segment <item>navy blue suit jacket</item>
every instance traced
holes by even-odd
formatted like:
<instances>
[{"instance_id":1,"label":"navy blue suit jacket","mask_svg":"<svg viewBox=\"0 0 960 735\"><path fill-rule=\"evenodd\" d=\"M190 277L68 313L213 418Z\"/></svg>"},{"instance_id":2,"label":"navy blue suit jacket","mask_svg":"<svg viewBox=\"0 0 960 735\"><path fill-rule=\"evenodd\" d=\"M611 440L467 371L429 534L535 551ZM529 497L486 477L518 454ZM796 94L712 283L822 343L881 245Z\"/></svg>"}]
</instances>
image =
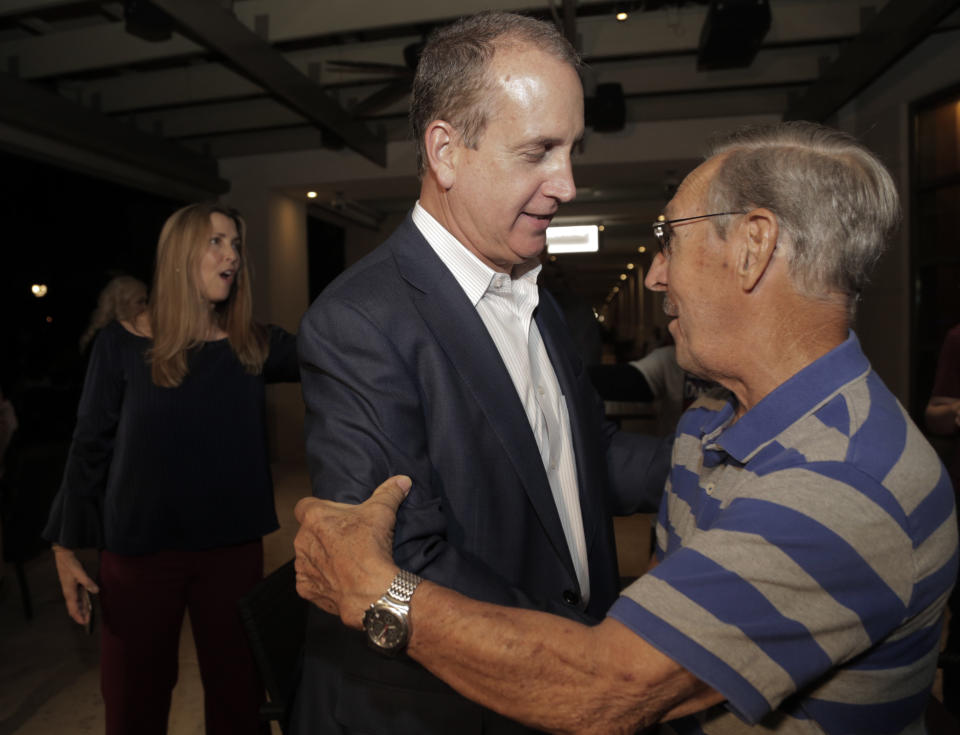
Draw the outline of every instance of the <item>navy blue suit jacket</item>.
<instances>
[{"instance_id":1,"label":"navy blue suit jacket","mask_svg":"<svg viewBox=\"0 0 960 735\"><path fill-rule=\"evenodd\" d=\"M554 300L543 290L535 317L569 411L592 590L587 604L583 601L540 453L508 371L474 306L408 217L383 245L341 275L315 301L301 323L299 341L303 392L307 407L306 444L314 495L345 502L362 502L385 477L402 472L413 478L413 488L398 513L393 553L397 565L477 599L505 605L543 610L587 622L599 621L617 595L619 584L611 515L656 509L669 465L669 443L638 435L617 434L607 421ZM361 635L343 628L337 620L313 610L303 676L295 711L294 732L441 733L478 727L477 732L512 732L516 726L466 701L407 658L391 662L366 649Z\"/></svg>"}]
</instances>

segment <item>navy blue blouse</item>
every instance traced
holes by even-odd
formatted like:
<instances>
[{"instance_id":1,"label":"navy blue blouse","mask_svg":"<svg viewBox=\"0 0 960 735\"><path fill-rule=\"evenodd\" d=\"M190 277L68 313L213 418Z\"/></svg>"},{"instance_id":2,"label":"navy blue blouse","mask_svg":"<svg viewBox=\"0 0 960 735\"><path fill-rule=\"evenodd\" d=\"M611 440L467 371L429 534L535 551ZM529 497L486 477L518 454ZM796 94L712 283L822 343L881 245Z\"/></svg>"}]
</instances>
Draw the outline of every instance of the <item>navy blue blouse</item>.
<instances>
[{"instance_id":1,"label":"navy blue blouse","mask_svg":"<svg viewBox=\"0 0 960 735\"><path fill-rule=\"evenodd\" d=\"M188 353L189 372L179 387L169 388L155 386L145 354L152 343L114 322L102 329L94 344L78 411L78 418L60 490L53 503L44 538L68 548L98 548L129 556L165 550L200 550L255 540L279 527L275 511L266 436L264 385L268 382L299 381L295 336L275 326L269 327L270 351L260 376L247 373L225 339L205 343Z\"/></svg>"}]
</instances>

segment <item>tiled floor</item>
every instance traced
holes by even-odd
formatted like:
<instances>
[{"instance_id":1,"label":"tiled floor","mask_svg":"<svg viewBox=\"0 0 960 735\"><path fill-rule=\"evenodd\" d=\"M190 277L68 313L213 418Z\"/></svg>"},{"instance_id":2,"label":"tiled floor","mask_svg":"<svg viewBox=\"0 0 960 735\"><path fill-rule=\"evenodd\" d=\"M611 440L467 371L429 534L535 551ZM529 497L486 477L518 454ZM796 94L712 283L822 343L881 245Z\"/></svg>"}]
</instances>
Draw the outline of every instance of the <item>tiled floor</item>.
<instances>
[{"instance_id":1,"label":"tiled floor","mask_svg":"<svg viewBox=\"0 0 960 735\"><path fill-rule=\"evenodd\" d=\"M12 566L8 564L0 591L0 735L73 735L98 734L104 731L102 701L99 689L98 634L87 636L66 614L51 555L47 552L28 563L26 568L35 615L29 622L24 617L19 590ZM266 571L270 571L293 557L292 539L297 528L292 509L299 498L310 493L305 467L298 464L274 466L277 509L281 528L264 539ZM172 703L169 735L203 735L202 696L196 659L189 624L185 622L180 648L180 672Z\"/></svg>"}]
</instances>

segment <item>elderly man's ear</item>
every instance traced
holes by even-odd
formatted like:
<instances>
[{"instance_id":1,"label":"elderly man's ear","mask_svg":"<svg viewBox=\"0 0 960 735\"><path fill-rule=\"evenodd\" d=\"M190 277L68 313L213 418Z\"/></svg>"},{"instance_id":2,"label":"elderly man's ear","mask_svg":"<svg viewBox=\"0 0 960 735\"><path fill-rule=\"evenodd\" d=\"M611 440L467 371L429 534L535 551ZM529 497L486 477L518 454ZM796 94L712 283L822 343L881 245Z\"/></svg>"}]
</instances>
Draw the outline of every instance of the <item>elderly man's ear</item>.
<instances>
[{"instance_id":1,"label":"elderly man's ear","mask_svg":"<svg viewBox=\"0 0 960 735\"><path fill-rule=\"evenodd\" d=\"M451 124L443 120L435 120L428 125L425 135L426 151L430 168L441 187L446 191L454 186L456 166L459 150L458 137Z\"/></svg>"},{"instance_id":2,"label":"elderly man's ear","mask_svg":"<svg viewBox=\"0 0 960 735\"><path fill-rule=\"evenodd\" d=\"M779 229L776 217L769 209L757 208L747 213L736 231L739 250L737 257L738 273L742 289L746 292L753 291L764 275L772 265L779 234Z\"/></svg>"}]
</instances>

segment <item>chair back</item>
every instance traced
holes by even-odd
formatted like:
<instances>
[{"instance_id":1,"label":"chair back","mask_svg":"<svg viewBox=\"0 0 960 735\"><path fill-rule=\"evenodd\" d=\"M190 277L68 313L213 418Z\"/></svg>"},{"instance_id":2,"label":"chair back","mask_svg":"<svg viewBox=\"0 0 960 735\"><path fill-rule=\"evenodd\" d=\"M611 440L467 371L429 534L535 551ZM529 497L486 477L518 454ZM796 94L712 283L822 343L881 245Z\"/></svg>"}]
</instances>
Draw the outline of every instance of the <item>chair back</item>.
<instances>
[{"instance_id":1,"label":"chair back","mask_svg":"<svg viewBox=\"0 0 960 735\"><path fill-rule=\"evenodd\" d=\"M266 577L239 602L240 615L268 700L261 708L261 719L277 721L282 731L286 733L290 709L300 675L308 609L308 602L296 594L294 560L292 559Z\"/></svg>"}]
</instances>

